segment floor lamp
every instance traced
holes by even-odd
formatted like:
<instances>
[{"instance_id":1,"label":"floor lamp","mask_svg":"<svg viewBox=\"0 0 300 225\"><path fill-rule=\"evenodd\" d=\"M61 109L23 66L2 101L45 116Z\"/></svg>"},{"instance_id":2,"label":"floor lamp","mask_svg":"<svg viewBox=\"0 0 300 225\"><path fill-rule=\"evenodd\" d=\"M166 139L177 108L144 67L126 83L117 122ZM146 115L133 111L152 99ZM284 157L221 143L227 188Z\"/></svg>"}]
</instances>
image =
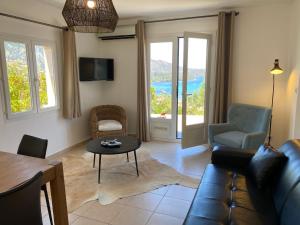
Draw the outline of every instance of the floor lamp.
<instances>
[{"instance_id":1,"label":"floor lamp","mask_svg":"<svg viewBox=\"0 0 300 225\"><path fill-rule=\"evenodd\" d=\"M275 85L275 77L276 75L280 75L284 73L284 71L279 65L279 59L276 59L274 64L274 68L269 72L273 75L273 84L272 99L271 110L272 108L272 113L270 121L269 133L268 142L268 146L271 146L271 141L272 127L273 111L274 101Z\"/></svg>"}]
</instances>

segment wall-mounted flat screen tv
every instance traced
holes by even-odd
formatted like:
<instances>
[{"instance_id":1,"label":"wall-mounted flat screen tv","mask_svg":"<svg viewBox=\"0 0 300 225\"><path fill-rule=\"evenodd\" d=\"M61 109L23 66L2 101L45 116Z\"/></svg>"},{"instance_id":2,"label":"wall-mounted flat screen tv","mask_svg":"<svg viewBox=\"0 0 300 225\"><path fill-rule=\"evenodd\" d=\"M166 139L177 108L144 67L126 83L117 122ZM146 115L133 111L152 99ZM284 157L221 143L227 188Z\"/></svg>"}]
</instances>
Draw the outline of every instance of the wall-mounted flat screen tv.
<instances>
[{"instance_id":1,"label":"wall-mounted flat screen tv","mask_svg":"<svg viewBox=\"0 0 300 225\"><path fill-rule=\"evenodd\" d=\"M79 58L80 81L97 81L102 80L113 81L114 79L114 61L113 59L95 58L86 58L80 57L82 58Z\"/></svg>"}]
</instances>

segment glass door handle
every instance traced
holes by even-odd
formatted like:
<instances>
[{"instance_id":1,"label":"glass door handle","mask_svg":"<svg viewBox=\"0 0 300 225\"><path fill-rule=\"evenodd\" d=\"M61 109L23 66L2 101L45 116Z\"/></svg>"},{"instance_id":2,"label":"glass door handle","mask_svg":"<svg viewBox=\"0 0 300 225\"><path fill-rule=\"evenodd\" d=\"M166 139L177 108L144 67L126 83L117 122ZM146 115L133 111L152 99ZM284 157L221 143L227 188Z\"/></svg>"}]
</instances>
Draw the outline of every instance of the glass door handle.
<instances>
[{"instance_id":1,"label":"glass door handle","mask_svg":"<svg viewBox=\"0 0 300 225\"><path fill-rule=\"evenodd\" d=\"M194 94L188 93L187 92L187 96L192 96Z\"/></svg>"}]
</instances>

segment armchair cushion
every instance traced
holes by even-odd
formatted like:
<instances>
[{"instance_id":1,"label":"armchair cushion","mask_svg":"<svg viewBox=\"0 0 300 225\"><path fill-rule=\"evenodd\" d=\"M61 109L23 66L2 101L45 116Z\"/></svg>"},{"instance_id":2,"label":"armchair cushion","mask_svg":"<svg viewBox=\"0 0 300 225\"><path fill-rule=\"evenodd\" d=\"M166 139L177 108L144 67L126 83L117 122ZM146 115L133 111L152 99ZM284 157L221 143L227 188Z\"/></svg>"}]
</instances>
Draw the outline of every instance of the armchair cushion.
<instances>
[{"instance_id":1,"label":"armchair cushion","mask_svg":"<svg viewBox=\"0 0 300 225\"><path fill-rule=\"evenodd\" d=\"M237 131L230 131L228 132L222 133L215 136L214 137L214 142L222 145L234 147L232 148L242 148L243 141L245 137L247 134L243 132Z\"/></svg>"},{"instance_id":2,"label":"armchair cushion","mask_svg":"<svg viewBox=\"0 0 300 225\"><path fill-rule=\"evenodd\" d=\"M227 123L224 123L220 124L209 124L208 129L208 133L209 143L212 145L214 145L214 136L225 132L233 131L237 130L235 126L232 124Z\"/></svg>"},{"instance_id":3,"label":"armchair cushion","mask_svg":"<svg viewBox=\"0 0 300 225\"><path fill-rule=\"evenodd\" d=\"M122 130L122 125L119 121L113 120L100 120L98 123L98 130L101 131L111 131Z\"/></svg>"}]
</instances>

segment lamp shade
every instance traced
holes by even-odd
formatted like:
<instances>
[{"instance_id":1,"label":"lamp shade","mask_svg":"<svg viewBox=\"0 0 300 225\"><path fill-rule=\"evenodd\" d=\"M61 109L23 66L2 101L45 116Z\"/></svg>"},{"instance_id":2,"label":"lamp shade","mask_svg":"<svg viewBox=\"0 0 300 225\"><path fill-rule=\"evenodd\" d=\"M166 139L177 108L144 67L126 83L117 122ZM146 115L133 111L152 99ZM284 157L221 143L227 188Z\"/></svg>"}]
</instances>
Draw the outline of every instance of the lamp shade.
<instances>
[{"instance_id":1,"label":"lamp shade","mask_svg":"<svg viewBox=\"0 0 300 225\"><path fill-rule=\"evenodd\" d=\"M63 9L62 14L67 24L69 29L73 31L85 33L105 33L112 32L115 30L119 17L114 7L112 0L66 0L66 2Z\"/></svg>"},{"instance_id":2,"label":"lamp shade","mask_svg":"<svg viewBox=\"0 0 300 225\"><path fill-rule=\"evenodd\" d=\"M284 70L280 67L279 63L279 59L276 59L274 64L274 68L269 72L273 75L280 75L284 73Z\"/></svg>"}]
</instances>

